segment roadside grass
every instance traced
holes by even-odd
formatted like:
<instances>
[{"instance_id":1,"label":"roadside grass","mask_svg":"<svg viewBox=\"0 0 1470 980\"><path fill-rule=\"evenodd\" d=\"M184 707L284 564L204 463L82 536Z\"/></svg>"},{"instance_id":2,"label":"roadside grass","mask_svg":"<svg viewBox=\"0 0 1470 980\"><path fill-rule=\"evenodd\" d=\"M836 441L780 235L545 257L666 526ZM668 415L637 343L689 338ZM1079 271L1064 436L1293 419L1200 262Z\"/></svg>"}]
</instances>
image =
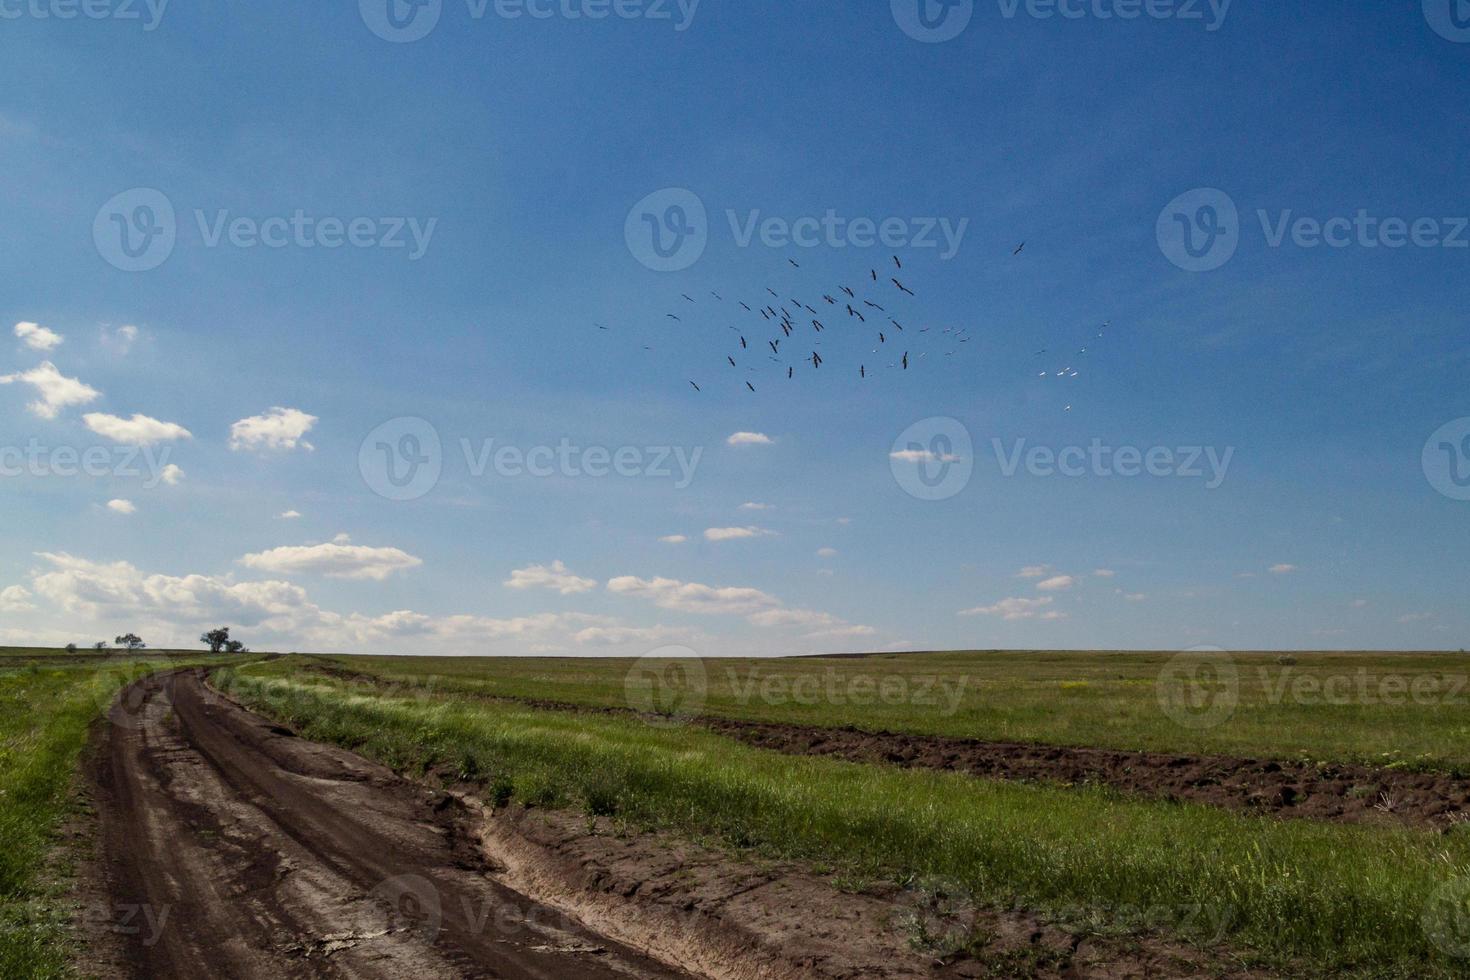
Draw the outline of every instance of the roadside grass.
<instances>
[{"instance_id":1,"label":"roadside grass","mask_svg":"<svg viewBox=\"0 0 1470 980\"><path fill-rule=\"evenodd\" d=\"M1238 705L1218 726L1182 727L1160 707L1160 677L1173 653L963 652L927 654L884 654L861 657L706 660L703 714L734 719L1117 749L1358 763L1470 774L1470 656L1450 653L1392 654L1231 654L1238 676ZM311 660L400 682L464 694L554 701L585 706L627 707L625 680L636 661L563 658L336 657Z\"/></svg>"},{"instance_id":2,"label":"roadside grass","mask_svg":"<svg viewBox=\"0 0 1470 980\"><path fill-rule=\"evenodd\" d=\"M0 666L0 978L54 978L70 976L68 964L75 943L70 930L72 911L60 865L71 856L57 854L57 829L71 810L73 783L90 728L123 685L161 668L180 665L178 661L117 659L101 662L78 659L69 663L65 654L22 666Z\"/></svg>"},{"instance_id":3,"label":"roadside grass","mask_svg":"<svg viewBox=\"0 0 1470 980\"><path fill-rule=\"evenodd\" d=\"M1025 907L1102 932L1141 919L1168 925L1170 934L1205 944L1223 937L1226 948L1320 974L1417 977L1463 975L1451 944L1462 922L1433 900L1470 872L1470 835L1269 820L1197 806L1128 800L1102 789L1061 789L778 754L748 747L697 728L650 725L632 716L559 712L428 691L370 690L302 669L298 659L218 673L214 681L239 699L313 739L341 744L411 774L435 773L484 784L501 803L577 808L639 826L716 839L740 848L842 868L845 876L945 880L991 907Z\"/></svg>"}]
</instances>

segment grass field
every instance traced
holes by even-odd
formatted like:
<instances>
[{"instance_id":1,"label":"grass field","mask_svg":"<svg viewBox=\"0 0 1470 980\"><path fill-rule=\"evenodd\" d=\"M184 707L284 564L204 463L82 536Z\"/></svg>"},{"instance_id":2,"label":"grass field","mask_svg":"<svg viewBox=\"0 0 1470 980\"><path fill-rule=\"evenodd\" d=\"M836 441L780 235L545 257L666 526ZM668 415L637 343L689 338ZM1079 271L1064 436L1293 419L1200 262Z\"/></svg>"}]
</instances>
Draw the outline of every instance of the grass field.
<instances>
[{"instance_id":1,"label":"grass field","mask_svg":"<svg viewBox=\"0 0 1470 980\"><path fill-rule=\"evenodd\" d=\"M535 709L481 695L534 697L587 704L622 705L628 662L390 660L287 658L218 677L233 694L313 738L342 744L410 773L476 781L494 801L572 807L633 826L664 829L833 869L845 880L938 878L956 883L984 905L1034 908L1083 930L1127 930L1141 914L1189 939L1225 941L1225 949L1303 974L1419 977L1464 974L1451 939L1466 910L1460 884L1470 872L1470 827L1448 833L1265 819L1205 807L1126 799L1104 789L1039 786L792 756L753 749L698 728L653 724L629 714ZM1294 705L1257 705L1243 731L1201 733L1169 721L1154 696L1153 682L1167 658L1128 654L1096 660L1070 655L951 655L894 659L759 662L760 669L788 677L833 668L849 680L863 674L918 679L926 669L980 679L952 716L936 705L796 704L769 697L741 700L741 675L720 682L722 664L710 663L710 709L722 714L793 721L1161 748L1191 747L1332 754L1332 731L1348 738L1350 754L1424 757L1458 765L1465 746L1436 742L1464 724L1435 710L1426 718L1397 718L1386 734L1369 731L1368 715L1349 711L1350 723L1313 710L1297 725ZM1307 667L1316 673L1367 663L1379 675L1408 670L1445 677L1455 658L1407 657L1401 660L1334 658ZM322 670L323 665L394 678L381 686ZM1411 733L1412 751L1398 746L1396 733Z\"/></svg>"},{"instance_id":2,"label":"grass field","mask_svg":"<svg viewBox=\"0 0 1470 980\"><path fill-rule=\"evenodd\" d=\"M68 976L70 905L63 880L64 855L56 854L56 831L69 810L74 779L90 727L125 683L160 668L183 662L176 658L100 659L58 651L0 648L0 843L0 977L46 978Z\"/></svg>"},{"instance_id":3,"label":"grass field","mask_svg":"<svg viewBox=\"0 0 1470 980\"><path fill-rule=\"evenodd\" d=\"M1299 654L1285 660L1278 654L1232 654L1237 705L1229 717L1211 725L1182 724L1160 708L1161 679L1174 655L1146 653L995 653L891 654L857 658L708 661L701 712L721 717L1016 741L1189 753L1359 762L1470 773L1470 656L1455 654ZM595 706L628 706L625 684L633 660L342 657L328 658L344 668L455 693L537 699ZM1200 681L1225 691L1228 680Z\"/></svg>"}]
</instances>

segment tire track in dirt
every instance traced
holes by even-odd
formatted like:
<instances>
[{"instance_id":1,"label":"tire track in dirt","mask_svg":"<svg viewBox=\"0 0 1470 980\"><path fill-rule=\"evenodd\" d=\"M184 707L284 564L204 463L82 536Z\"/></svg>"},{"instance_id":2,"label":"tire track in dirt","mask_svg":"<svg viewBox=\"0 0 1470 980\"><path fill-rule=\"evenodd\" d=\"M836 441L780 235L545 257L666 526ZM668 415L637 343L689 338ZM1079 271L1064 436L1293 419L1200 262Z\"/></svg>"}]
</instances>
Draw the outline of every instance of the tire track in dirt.
<instances>
[{"instance_id":1,"label":"tire track in dirt","mask_svg":"<svg viewBox=\"0 0 1470 980\"><path fill-rule=\"evenodd\" d=\"M496 977L543 980L688 976L585 929L570 916L534 902L492 879L462 805L342 750L296 738L207 689L199 670L150 677L113 706L91 765L103 858L95 876L116 919L127 915L130 928L98 930L90 939L100 946L93 968L105 976L161 978L367 978Z\"/></svg>"}]
</instances>

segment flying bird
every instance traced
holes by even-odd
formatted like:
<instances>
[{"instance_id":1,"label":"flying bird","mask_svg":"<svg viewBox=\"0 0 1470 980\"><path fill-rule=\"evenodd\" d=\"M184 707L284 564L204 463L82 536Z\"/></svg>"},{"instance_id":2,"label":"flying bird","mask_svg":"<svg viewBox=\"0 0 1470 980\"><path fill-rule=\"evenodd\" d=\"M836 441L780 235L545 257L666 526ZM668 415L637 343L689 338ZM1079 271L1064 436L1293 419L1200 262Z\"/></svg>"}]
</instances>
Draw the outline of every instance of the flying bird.
<instances>
[{"instance_id":1,"label":"flying bird","mask_svg":"<svg viewBox=\"0 0 1470 980\"><path fill-rule=\"evenodd\" d=\"M671 313L667 315L667 317L676 321L682 322L681 318Z\"/></svg>"},{"instance_id":2,"label":"flying bird","mask_svg":"<svg viewBox=\"0 0 1470 980\"><path fill-rule=\"evenodd\" d=\"M1013 256L1019 256L1026 246L1027 243L1024 241L1017 246L1013 252Z\"/></svg>"},{"instance_id":3,"label":"flying bird","mask_svg":"<svg viewBox=\"0 0 1470 980\"><path fill-rule=\"evenodd\" d=\"M700 386L691 380L690 383L697 392L701 391Z\"/></svg>"},{"instance_id":4,"label":"flying bird","mask_svg":"<svg viewBox=\"0 0 1470 980\"><path fill-rule=\"evenodd\" d=\"M780 341L778 340L771 340L773 341L768 341L768 343L774 353L779 354L778 348Z\"/></svg>"},{"instance_id":5,"label":"flying bird","mask_svg":"<svg viewBox=\"0 0 1470 980\"><path fill-rule=\"evenodd\" d=\"M747 349L748 345L744 337L740 336L740 341L742 349Z\"/></svg>"},{"instance_id":6,"label":"flying bird","mask_svg":"<svg viewBox=\"0 0 1470 980\"><path fill-rule=\"evenodd\" d=\"M787 259L793 267L800 268L800 265L793 259Z\"/></svg>"},{"instance_id":7,"label":"flying bird","mask_svg":"<svg viewBox=\"0 0 1470 980\"><path fill-rule=\"evenodd\" d=\"M686 294L681 294L686 300L692 303L694 302L693 298Z\"/></svg>"},{"instance_id":8,"label":"flying bird","mask_svg":"<svg viewBox=\"0 0 1470 980\"><path fill-rule=\"evenodd\" d=\"M908 352L905 352L902 358L902 362L903 370L907 370L908 368L909 357Z\"/></svg>"},{"instance_id":9,"label":"flying bird","mask_svg":"<svg viewBox=\"0 0 1470 980\"><path fill-rule=\"evenodd\" d=\"M916 295L897 279L893 278L891 281L903 292L911 296Z\"/></svg>"},{"instance_id":10,"label":"flying bird","mask_svg":"<svg viewBox=\"0 0 1470 980\"><path fill-rule=\"evenodd\" d=\"M747 311L752 311L751 309L745 302L741 301L739 305Z\"/></svg>"},{"instance_id":11,"label":"flying bird","mask_svg":"<svg viewBox=\"0 0 1470 980\"><path fill-rule=\"evenodd\" d=\"M853 292L849 287L844 286L840 288L851 298L855 298L855 294Z\"/></svg>"},{"instance_id":12,"label":"flying bird","mask_svg":"<svg viewBox=\"0 0 1470 980\"><path fill-rule=\"evenodd\" d=\"M736 363L733 358L727 355L727 359L732 367L737 367Z\"/></svg>"},{"instance_id":13,"label":"flying bird","mask_svg":"<svg viewBox=\"0 0 1470 980\"><path fill-rule=\"evenodd\" d=\"M751 383L747 381L746 386L751 392L755 392L755 389Z\"/></svg>"},{"instance_id":14,"label":"flying bird","mask_svg":"<svg viewBox=\"0 0 1470 980\"><path fill-rule=\"evenodd\" d=\"M893 259L897 268L902 269L902 265L899 257L895 255Z\"/></svg>"}]
</instances>

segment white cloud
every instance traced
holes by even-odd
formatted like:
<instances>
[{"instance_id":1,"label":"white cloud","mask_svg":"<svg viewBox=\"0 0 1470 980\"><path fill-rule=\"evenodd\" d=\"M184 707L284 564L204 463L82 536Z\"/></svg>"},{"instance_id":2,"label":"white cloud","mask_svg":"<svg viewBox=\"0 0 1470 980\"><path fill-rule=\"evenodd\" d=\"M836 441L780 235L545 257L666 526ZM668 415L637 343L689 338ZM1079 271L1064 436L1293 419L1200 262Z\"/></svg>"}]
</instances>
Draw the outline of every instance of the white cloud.
<instances>
[{"instance_id":1,"label":"white cloud","mask_svg":"<svg viewBox=\"0 0 1470 980\"><path fill-rule=\"evenodd\" d=\"M1017 573L1016 577L1026 579L1035 579L1045 577L1050 571L1052 566L1046 565L1033 565L1024 567Z\"/></svg>"},{"instance_id":2,"label":"white cloud","mask_svg":"<svg viewBox=\"0 0 1470 980\"><path fill-rule=\"evenodd\" d=\"M1072 576L1064 575L1059 575L1037 583L1036 588L1042 591L1059 591L1069 589L1075 584L1075 580Z\"/></svg>"},{"instance_id":3,"label":"white cloud","mask_svg":"<svg viewBox=\"0 0 1470 980\"><path fill-rule=\"evenodd\" d=\"M503 583L506 587L519 590L538 588L547 588L557 591L562 595L572 595L590 591L598 585L596 580L577 576L571 573L561 560L557 560L548 565L532 565L522 569L513 570L509 579Z\"/></svg>"},{"instance_id":4,"label":"white cloud","mask_svg":"<svg viewBox=\"0 0 1470 980\"><path fill-rule=\"evenodd\" d=\"M732 434L726 439L727 445L736 446L771 445L774 440L762 433L741 431Z\"/></svg>"},{"instance_id":5,"label":"white cloud","mask_svg":"<svg viewBox=\"0 0 1470 980\"><path fill-rule=\"evenodd\" d=\"M842 622L838 618L830 614L814 610L795 608L776 608L753 613L746 618L753 625L765 628L796 626L812 629L820 627L834 627Z\"/></svg>"},{"instance_id":6,"label":"white cloud","mask_svg":"<svg viewBox=\"0 0 1470 980\"><path fill-rule=\"evenodd\" d=\"M1427 612L1419 612L1402 615L1398 618L1398 622L1402 624L1410 624L1427 621L1434 618L1434 614Z\"/></svg>"},{"instance_id":7,"label":"white cloud","mask_svg":"<svg viewBox=\"0 0 1470 980\"><path fill-rule=\"evenodd\" d=\"M160 473L160 478L165 484L172 485L176 485L184 478L185 473L181 467L175 464L167 464Z\"/></svg>"},{"instance_id":8,"label":"white cloud","mask_svg":"<svg viewBox=\"0 0 1470 980\"><path fill-rule=\"evenodd\" d=\"M774 509L773 505L765 503L753 502L745 502L740 505L739 509L743 511L766 511Z\"/></svg>"},{"instance_id":9,"label":"white cloud","mask_svg":"<svg viewBox=\"0 0 1470 980\"><path fill-rule=\"evenodd\" d=\"M890 458L896 461L914 463L959 462L962 458L951 453L937 454L929 450L917 449L908 449L891 452Z\"/></svg>"},{"instance_id":10,"label":"white cloud","mask_svg":"<svg viewBox=\"0 0 1470 980\"><path fill-rule=\"evenodd\" d=\"M31 322L20 322L14 326L14 335L22 341L29 349L42 352L48 352L53 350L62 343L64 338L50 329Z\"/></svg>"},{"instance_id":11,"label":"white cloud","mask_svg":"<svg viewBox=\"0 0 1470 980\"><path fill-rule=\"evenodd\" d=\"M127 562L99 563L63 554L38 554L48 567L32 573L32 591L68 613L68 622L87 618L108 629L121 619L156 645L191 645L202 628L226 625L239 628L239 636L258 649L306 649L326 651L404 653L406 641L412 641L412 652L434 651L448 653L500 645L503 654L567 652L577 647L666 642L678 638L693 642L698 633L659 626L630 627L614 618L572 612L501 619L471 615L433 617L405 609L379 615L331 612L312 603L303 589L286 581L236 582L232 578L197 574L178 576L145 573Z\"/></svg>"},{"instance_id":12,"label":"white cloud","mask_svg":"<svg viewBox=\"0 0 1470 980\"><path fill-rule=\"evenodd\" d=\"M773 536L775 532L762 528L753 526L741 527L711 528L705 530L704 535L705 539L712 542L716 542L769 536Z\"/></svg>"},{"instance_id":13,"label":"white cloud","mask_svg":"<svg viewBox=\"0 0 1470 980\"><path fill-rule=\"evenodd\" d=\"M624 576L611 579L606 586L609 592L648 600L663 608L697 614L721 614L736 615L753 613L768 608L780 607L781 603L777 598L754 588L717 587L696 583L689 583L667 578L644 579L632 576Z\"/></svg>"},{"instance_id":14,"label":"white cloud","mask_svg":"<svg viewBox=\"0 0 1470 980\"><path fill-rule=\"evenodd\" d=\"M187 429L174 423L163 422L137 413L128 419L101 413L87 413L82 418L88 429L105 438L125 446L149 446L160 442L192 438L192 434Z\"/></svg>"},{"instance_id":15,"label":"white cloud","mask_svg":"<svg viewBox=\"0 0 1470 980\"><path fill-rule=\"evenodd\" d=\"M1145 594L1141 593L1125 593L1124 596L1125 600L1131 602L1140 602L1145 601L1149 597Z\"/></svg>"},{"instance_id":16,"label":"white cloud","mask_svg":"<svg viewBox=\"0 0 1470 980\"><path fill-rule=\"evenodd\" d=\"M108 502L106 506L112 512L125 515L130 515L136 513L136 507L131 501L124 499L113 499Z\"/></svg>"},{"instance_id":17,"label":"white cloud","mask_svg":"<svg viewBox=\"0 0 1470 980\"><path fill-rule=\"evenodd\" d=\"M26 406L35 416L45 419L55 419L62 409L70 406L86 404L100 397L101 393L77 379L63 377L52 362L46 361L30 371L0 377L0 386L18 382L28 384L35 388L40 398Z\"/></svg>"},{"instance_id":18,"label":"white cloud","mask_svg":"<svg viewBox=\"0 0 1470 980\"><path fill-rule=\"evenodd\" d=\"M294 408L273 407L267 414L243 419L232 424L231 429L230 448L235 451L246 450L261 450L288 451L299 447L309 451L315 448L303 438L320 419Z\"/></svg>"},{"instance_id":19,"label":"white cloud","mask_svg":"<svg viewBox=\"0 0 1470 980\"><path fill-rule=\"evenodd\" d=\"M1271 566L1269 570L1272 574L1281 575L1295 573L1298 569L1298 565L1282 563Z\"/></svg>"},{"instance_id":20,"label":"white cloud","mask_svg":"<svg viewBox=\"0 0 1470 980\"><path fill-rule=\"evenodd\" d=\"M102 335L103 345L118 355L126 355L139 336L139 331L137 327L132 325L124 325L110 332L104 327Z\"/></svg>"},{"instance_id":21,"label":"white cloud","mask_svg":"<svg viewBox=\"0 0 1470 980\"><path fill-rule=\"evenodd\" d=\"M294 510L288 510L278 515L278 519L287 520L292 520L301 518L302 516L301 512Z\"/></svg>"},{"instance_id":22,"label":"white cloud","mask_svg":"<svg viewBox=\"0 0 1470 980\"><path fill-rule=\"evenodd\" d=\"M303 546L286 546L244 556L238 561L247 567L260 571L281 574L304 573L320 573L332 578L383 581L396 572L405 571L422 565L422 560L397 548L387 547L377 548L350 544L348 536L342 535L331 543Z\"/></svg>"},{"instance_id":23,"label":"white cloud","mask_svg":"<svg viewBox=\"0 0 1470 980\"><path fill-rule=\"evenodd\" d=\"M1038 598L1007 598L991 606L977 607L961 611L960 616L998 616L1007 621L1034 619L1053 620L1065 618L1065 614L1049 609L1054 601L1052 597Z\"/></svg>"},{"instance_id":24,"label":"white cloud","mask_svg":"<svg viewBox=\"0 0 1470 980\"><path fill-rule=\"evenodd\" d=\"M829 547L822 547L816 552L817 556L823 558L832 558L838 556L839 553L837 549Z\"/></svg>"},{"instance_id":25,"label":"white cloud","mask_svg":"<svg viewBox=\"0 0 1470 980\"><path fill-rule=\"evenodd\" d=\"M1355 600L1351 603L1354 608L1366 608L1369 604L1368 600L1360 598Z\"/></svg>"},{"instance_id":26,"label":"white cloud","mask_svg":"<svg viewBox=\"0 0 1470 980\"><path fill-rule=\"evenodd\" d=\"M31 611L36 608L30 601L32 594L26 589L20 586L11 586L0 590L0 611L9 612L22 612Z\"/></svg>"},{"instance_id":27,"label":"white cloud","mask_svg":"<svg viewBox=\"0 0 1470 980\"><path fill-rule=\"evenodd\" d=\"M1100 568L1093 571L1093 575L1096 577L1108 579L1115 577L1116 573L1113 569Z\"/></svg>"},{"instance_id":28,"label":"white cloud","mask_svg":"<svg viewBox=\"0 0 1470 980\"><path fill-rule=\"evenodd\" d=\"M680 534L674 534L665 536L659 538L659 542L670 544L680 544L688 542L687 536Z\"/></svg>"}]
</instances>

